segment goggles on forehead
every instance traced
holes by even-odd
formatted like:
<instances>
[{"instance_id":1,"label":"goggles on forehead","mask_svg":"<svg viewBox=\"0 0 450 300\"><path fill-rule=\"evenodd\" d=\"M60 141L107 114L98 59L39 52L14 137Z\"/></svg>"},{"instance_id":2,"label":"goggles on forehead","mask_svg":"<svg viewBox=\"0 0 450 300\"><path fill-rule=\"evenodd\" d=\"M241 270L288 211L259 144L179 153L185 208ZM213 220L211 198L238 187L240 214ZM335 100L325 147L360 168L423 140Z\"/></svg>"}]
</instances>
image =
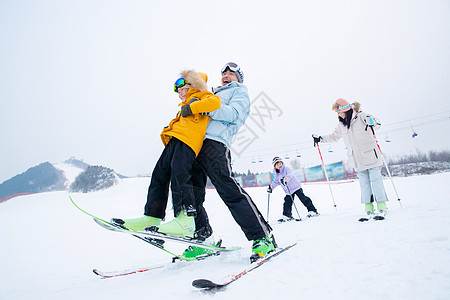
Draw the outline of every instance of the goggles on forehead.
<instances>
[{"instance_id":1,"label":"goggles on forehead","mask_svg":"<svg viewBox=\"0 0 450 300\"><path fill-rule=\"evenodd\" d=\"M178 78L174 84L174 91L177 92L178 92L178 89L186 85L187 84L188 84L185 80L184 78L179 78L179 80Z\"/></svg>"},{"instance_id":2,"label":"goggles on forehead","mask_svg":"<svg viewBox=\"0 0 450 300\"><path fill-rule=\"evenodd\" d=\"M345 106L341 106L335 103L333 103L332 106L332 110L335 110L333 111L338 112L344 109L351 108L351 104L349 104Z\"/></svg>"},{"instance_id":3,"label":"goggles on forehead","mask_svg":"<svg viewBox=\"0 0 450 300\"><path fill-rule=\"evenodd\" d=\"M239 72L240 69L238 65L234 63L230 62L225 65L221 71L222 75L226 70L226 69L230 69L230 71L235 72Z\"/></svg>"}]
</instances>

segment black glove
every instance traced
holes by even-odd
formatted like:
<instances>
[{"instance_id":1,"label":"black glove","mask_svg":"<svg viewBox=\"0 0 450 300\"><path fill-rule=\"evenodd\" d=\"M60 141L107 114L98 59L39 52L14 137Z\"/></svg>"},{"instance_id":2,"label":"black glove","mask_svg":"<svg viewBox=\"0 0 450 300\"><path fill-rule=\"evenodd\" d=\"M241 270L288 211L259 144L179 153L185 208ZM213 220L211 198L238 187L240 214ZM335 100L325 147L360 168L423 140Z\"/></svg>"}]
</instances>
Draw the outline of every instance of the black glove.
<instances>
[{"instance_id":1,"label":"black glove","mask_svg":"<svg viewBox=\"0 0 450 300\"><path fill-rule=\"evenodd\" d=\"M284 177L282 178L280 179L282 180L280 180L283 185L286 185L286 178Z\"/></svg>"},{"instance_id":2,"label":"black glove","mask_svg":"<svg viewBox=\"0 0 450 300\"><path fill-rule=\"evenodd\" d=\"M182 117L186 117L192 115L192 112L189 104L185 105L184 104L181 108L181 113Z\"/></svg>"},{"instance_id":3,"label":"black glove","mask_svg":"<svg viewBox=\"0 0 450 300\"><path fill-rule=\"evenodd\" d=\"M314 142L314 147L316 147L316 146L320 141L321 143L323 139L322 137L315 134L312 135Z\"/></svg>"},{"instance_id":4,"label":"black glove","mask_svg":"<svg viewBox=\"0 0 450 300\"><path fill-rule=\"evenodd\" d=\"M267 192L270 193L272 193L273 190L271 186L268 186Z\"/></svg>"}]
</instances>

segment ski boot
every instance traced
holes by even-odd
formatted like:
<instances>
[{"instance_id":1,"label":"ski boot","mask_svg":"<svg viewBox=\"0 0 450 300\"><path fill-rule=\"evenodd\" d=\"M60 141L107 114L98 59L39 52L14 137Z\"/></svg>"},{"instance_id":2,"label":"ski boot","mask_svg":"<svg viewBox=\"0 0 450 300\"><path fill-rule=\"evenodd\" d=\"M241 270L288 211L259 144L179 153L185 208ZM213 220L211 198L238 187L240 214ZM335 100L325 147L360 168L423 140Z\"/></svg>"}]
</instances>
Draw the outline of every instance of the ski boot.
<instances>
[{"instance_id":1,"label":"ski boot","mask_svg":"<svg viewBox=\"0 0 450 300\"><path fill-rule=\"evenodd\" d=\"M309 211L307 215L307 219L308 218L316 217L320 215L317 211Z\"/></svg>"},{"instance_id":2,"label":"ski boot","mask_svg":"<svg viewBox=\"0 0 450 300\"><path fill-rule=\"evenodd\" d=\"M197 212L195 208L191 205L187 205L189 206L184 207L184 211L187 216L191 216L195 217L197 216Z\"/></svg>"},{"instance_id":3,"label":"ski boot","mask_svg":"<svg viewBox=\"0 0 450 300\"><path fill-rule=\"evenodd\" d=\"M369 221L374 215L374 207L372 201L371 203L367 203L365 204L365 208L366 216L359 219L358 221L361 222Z\"/></svg>"},{"instance_id":4,"label":"ski boot","mask_svg":"<svg viewBox=\"0 0 450 300\"><path fill-rule=\"evenodd\" d=\"M208 256L215 255L217 254L214 250L194 246L190 246L183 252L182 256L188 258L192 258L201 259ZM222 241L220 239L218 243L214 243L214 239L212 236L212 228L208 225L198 230L194 234L194 238L207 244L214 245L220 248Z\"/></svg>"},{"instance_id":5,"label":"ski boot","mask_svg":"<svg viewBox=\"0 0 450 300\"><path fill-rule=\"evenodd\" d=\"M273 239L273 236L269 237L270 236L267 236L260 239L257 239L253 241L252 252L252 254L250 258L251 263L252 263L271 252L276 248L276 245Z\"/></svg>"},{"instance_id":6,"label":"ski boot","mask_svg":"<svg viewBox=\"0 0 450 300\"><path fill-rule=\"evenodd\" d=\"M283 215L282 218L278 219L278 222L281 223L291 221L292 221L295 219L291 216L289 216Z\"/></svg>"},{"instance_id":7,"label":"ski boot","mask_svg":"<svg viewBox=\"0 0 450 300\"><path fill-rule=\"evenodd\" d=\"M185 215L183 209L176 218L175 216L173 220L158 226L149 226L143 229L146 231L150 231L178 236L187 237L193 238L195 231L195 224L194 217Z\"/></svg>"},{"instance_id":8,"label":"ski boot","mask_svg":"<svg viewBox=\"0 0 450 300\"><path fill-rule=\"evenodd\" d=\"M197 230L196 231L194 234L194 238L198 240L203 242L205 241L212 236L213 231L210 225L208 223L207 225Z\"/></svg>"},{"instance_id":9,"label":"ski boot","mask_svg":"<svg viewBox=\"0 0 450 300\"><path fill-rule=\"evenodd\" d=\"M162 219L144 215L145 216L139 217L141 218L128 219L112 218L110 222L113 224L123 228L129 229L135 231L143 231L145 227L152 226L158 226L160 223Z\"/></svg>"},{"instance_id":10,"label":"ski boot","mask_svg":"<svg viewBox=\"0 0 450 300\"><path fill-rule=\"evenodd\" d=\"M182 255L183 257L192 259L193 258L200 260L205 258L209 256L218 255L219 255L219 252L217 252L212 249L208 249L200 247L193 246L189 246L183 253ZM213 238L211 237L204 241L205 244L213 245L214 246L221 247L222 241L223 240L219 240L219 242L215 243Z\"/></svg>"},{"instance_id":11,"label":"ski boot","mask_svg":"<svg viewBox=\"0 0 450 300\"><path fill-rule=\"evenodd\" d=\"M373 218L376 220L384 220L386 215L387 209L386 203L384 202L377 202L377 209L378 211L377 215Z\"/></svg>"}]
</instances>

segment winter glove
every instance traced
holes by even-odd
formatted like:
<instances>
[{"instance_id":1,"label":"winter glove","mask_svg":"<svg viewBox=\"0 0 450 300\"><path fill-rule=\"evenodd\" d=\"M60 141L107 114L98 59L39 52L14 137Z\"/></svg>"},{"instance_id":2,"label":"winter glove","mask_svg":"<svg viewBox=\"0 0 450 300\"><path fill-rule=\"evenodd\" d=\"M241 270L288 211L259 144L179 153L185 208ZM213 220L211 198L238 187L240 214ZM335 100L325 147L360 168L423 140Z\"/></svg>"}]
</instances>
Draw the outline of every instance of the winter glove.
<instances>
[{"instance_id":1,"label":"winter glove","mask_svg":"<svg viewBox=\"0 0 450 300\"><path fill-rule=\"evenodd\" d=\"M312 135L314 142L314 147L316 147L317 146L320 141L321 143L323 139L322 137L315 134Z\"/></svg>"},{"instance_id":2,"label":"winter glove","mask_svg":"<svg viewBox=\"0 0 450 300\"><path fill-rule=\"evenodd\" d=\"M284 186L285 185L291 180L287 177L283 177L282 179L281 177L281 182Z\"/></svg>"},{"instance_id":3,"label":"winter glove","mask_svg":"<svg viewBox=\"0 0 450 300\"><path fill-rule=\"evenodd\" d=\"M192 112L189 104L181 106L181 113L182 117L186 117L192 115Z\"/></svg>"},{"instance_id":4,"label":"winter glove","mask_svg":"<svg viewBox=\"0 0 450 300\"><path fill-rule=\"evenodd\" d=\"M272 193L273 190L271 186L269 184L267 191L268 193Z\"/></svg>"},{"instance_id":5,"label":"winter glove","mask_svg":"<svg viewBox=\"0 0 450 300\"><path fill-rule=\"evenodd\" d=\"M366 126L375 126L375 124L373 118L370 116L366 116L365 120Z\"/></svg>"},{"instance_id":6,"label":"winter glove","mask_svg":"<svg viewBox=\"0 0 450 300\"><path fill-rule=\"evenodd\" d=\"M379 127L379 125L381 125L378 119L370 117L369 115L365 117L364 121L366 125L365 131L366 129L366 132L369 126L371 130L374 134L374 129Z\"/></svg>"}]
</instances>

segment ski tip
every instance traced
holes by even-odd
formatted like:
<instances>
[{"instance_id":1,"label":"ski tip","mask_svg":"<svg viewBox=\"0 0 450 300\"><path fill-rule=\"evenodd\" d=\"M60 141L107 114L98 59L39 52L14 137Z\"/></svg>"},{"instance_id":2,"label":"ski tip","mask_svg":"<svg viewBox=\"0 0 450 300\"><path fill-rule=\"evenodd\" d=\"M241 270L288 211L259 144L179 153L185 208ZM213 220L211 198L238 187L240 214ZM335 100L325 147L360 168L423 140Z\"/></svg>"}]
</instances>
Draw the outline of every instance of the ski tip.
<instances>
[{"instance_id":1,"label":"ski tip","mask_svg":"<svg viewBox=\"0 0 450 300\"><path fill-rule=\"evenodd\" d=\"M202 279L197 279L192 282L192 286L196 288L201 289L208 290L215 289L223 287L223 285L217 284L211 281L212 280Z\"/></svg>"},{"instance_id":2,"label":"ski tip","mask_svg":"<svg viewBox=\"0 0 450 300\"><path fill-rule=\"evenodd\" d=\"M95 269L91 270L93 271L93 273L101 277L102 279L107 278L109 277L107 276L106 276L99 271L100 270Z\"/></svg>"}]
</instances>

